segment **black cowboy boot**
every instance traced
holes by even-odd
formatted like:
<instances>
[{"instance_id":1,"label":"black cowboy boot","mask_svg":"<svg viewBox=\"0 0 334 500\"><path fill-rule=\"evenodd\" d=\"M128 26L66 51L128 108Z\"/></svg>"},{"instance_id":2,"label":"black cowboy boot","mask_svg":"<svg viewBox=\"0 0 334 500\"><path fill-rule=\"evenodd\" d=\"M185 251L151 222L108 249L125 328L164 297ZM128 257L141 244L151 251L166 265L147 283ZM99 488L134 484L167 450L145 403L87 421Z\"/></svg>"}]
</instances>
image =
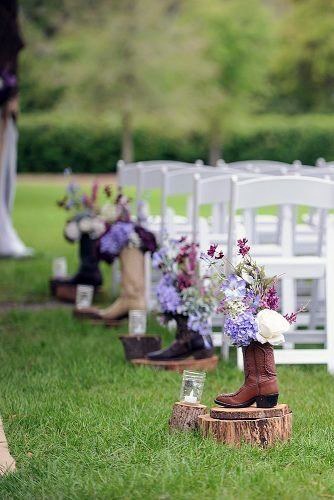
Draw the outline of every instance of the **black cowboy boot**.
<instances>
[{"instance_id":1,"label":"black cowboy boot","mask_svg":"<svg viewBox=\"0 0 334 500\"><path fill-rule=\"evenodd\" d=\"M72 278L56 278L51 281L51 290L52 294L56 294L57 287L60 285L63 287L70 286L75 286L79 284L86 285L90 285L96 288L102 285L102 275L98 266L97 247L97 241L90 238L89 234L83 234L80 239L79 254L80 264L78 272Z\"/></svg>"},{"instance_id":2,"label":"black cowboy boot","mask_svg":"<svg viewBox=\"0 0 334 500\"><path fill-rule=\"evenodd\" d=\"M189 330L187 323L188 318L179 314L176 318L177 325L176 338L170 346L164 349L147 354L147 359L154 361L167 361L180 360L192 357L196 359L201 359L210 357L213 355L214 351L211 335L202 335L196 332Z\"/></svg>"}]
</instances>

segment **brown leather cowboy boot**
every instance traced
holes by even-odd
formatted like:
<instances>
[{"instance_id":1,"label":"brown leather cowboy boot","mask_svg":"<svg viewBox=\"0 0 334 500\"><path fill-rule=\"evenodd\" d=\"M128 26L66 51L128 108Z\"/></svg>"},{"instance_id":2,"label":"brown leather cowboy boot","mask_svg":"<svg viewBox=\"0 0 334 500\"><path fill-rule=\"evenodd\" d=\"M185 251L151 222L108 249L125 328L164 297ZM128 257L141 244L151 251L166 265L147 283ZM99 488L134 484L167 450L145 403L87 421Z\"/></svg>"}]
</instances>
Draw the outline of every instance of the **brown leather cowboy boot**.
<instances>
[{"instance_id":1,"label":"brown leather cowboy boot","mask_svg":"<svg viewBox=\"0 0 334 500\"><path fill-rule=\"evenodd\" d=\"M224 407L239 408L251 406L255 402L259 408L269 408L274 407L277 403L279 392L278 388L273 348L269 343L263 344L253 340L250 345L243 348L245 380L244 384L237 392L230 394L221 394L215 399L215 403Z\"/></svg>"},{"instance_id":2,"label":"brown leather cowboy boot","mask_svg":"<svg viewBox=\"0 0 334 500\"><path fill-rule=\"evenodd\" d=\"M146 310L145 289L145 268L144 255L139 249L131 247L125 247L120 254L121 274L121 292L119 297L112 305L105 309L101 309L94 307L84 309L76 310L74 315L84 318L97 320L111 325L115 322L126 318L130 310Z\"/></svg>"}]
</instances>

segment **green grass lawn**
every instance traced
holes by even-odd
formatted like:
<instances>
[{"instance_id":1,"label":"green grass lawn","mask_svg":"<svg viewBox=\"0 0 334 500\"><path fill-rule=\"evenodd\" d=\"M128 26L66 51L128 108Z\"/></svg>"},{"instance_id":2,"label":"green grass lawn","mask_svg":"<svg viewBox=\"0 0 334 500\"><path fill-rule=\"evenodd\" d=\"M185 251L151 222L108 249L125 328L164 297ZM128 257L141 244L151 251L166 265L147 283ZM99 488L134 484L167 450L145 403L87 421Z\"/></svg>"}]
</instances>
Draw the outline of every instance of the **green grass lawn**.
<instances>
[{"instance_id":1,"label":"green grass lawn","mask_svg":"<svg viewBox=\"0 0 334 500\"><path fill-rule=\"evenodd\" d=\"M125 362L117 331L76 321L68 309L30 311L18 308L0 315L1 413L11 450L17 461L17 472L0 480L0 499L159 499L163 500L212 499L295 499L334 498L334 457L333 436L334 380L323 367L278 367L281 391L280 400L289 404L294 412L293 438L290 443L263 450L244 445L239 449L229 448L194 434L168 433L168 421L173 404L178 399L181 376L175 373L132 367ZM15 223L23 239L38 251L34 259L18 262L0 261L0 301L47 301L47 283L53 256L68 255L74 270L76 248L64 242L61 236L64 214L54 206L54 200L62 191L61 186L26 185L19 186L15 215ZM220 390L235 390L242 380L242 374L236 370L233 355L230 363L220 363L216 372L208 374L204 391L203 402L209 405ZM150 331L162 333L165 343L172 338L150 318Z\"/></svg>"}]
</instances>

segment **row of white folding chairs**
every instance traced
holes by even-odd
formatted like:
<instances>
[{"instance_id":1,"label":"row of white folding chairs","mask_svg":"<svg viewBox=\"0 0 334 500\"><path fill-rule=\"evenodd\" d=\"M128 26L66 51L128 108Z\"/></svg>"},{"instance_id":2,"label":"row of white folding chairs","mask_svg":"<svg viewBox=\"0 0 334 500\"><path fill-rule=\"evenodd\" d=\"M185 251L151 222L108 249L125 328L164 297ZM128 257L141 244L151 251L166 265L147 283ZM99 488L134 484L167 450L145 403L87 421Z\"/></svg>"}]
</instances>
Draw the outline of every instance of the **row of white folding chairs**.
<instances>
[{"instance_id":1,"label":"row of white folding chairs","mask_svg":"<svg viewBox=\"0 0 334 500\"><path fill-rule=\"evenodd\" d=\"M192 183L188 181L192 173L198 172L204 177L212 176L225 173L230 174L237 171L239 175L258 175L262 172L269 171L278 175L290 175L291 171L283 170L289 166L280 162L259 161L249 162L239 162L229 165L223 164L217 168L200 166L200 161L193 165L180 162L167 162L159 161L155 162L144 162L129 165L119 164L119 181L120 185L136 186L136 201L142 200L144 192L159 189L162 193L161 212L160 216L150 218L150 227L157 234L163 234L166 230L170 233L189 232L189 220L191 216L191 195ZM276 243L279 237L278 233L272 229L277 226L276 222L277 218L273 216L253 214L249 213L249 217L253 219L253 239L257 238L259 242ZM183 194L188 196L187 217L176 216L171 208L167 206L166 197ZM311 227L318 219L314 211L306 218L304 227L298 226L298 231L301 235L301 245L305 244L305 238L309 239L309 244L312 248L313 231ZM308 175L323 176L328 175L329 167L323 168L303 167L298 170L298 175ZM213 230L222 230L227 221L223 218L218 219L215 215L216 207L213 214ZM200 222L205 224L205 220ZM297 170L292 171L296 174Z\"/></svg>"}]
</instances>

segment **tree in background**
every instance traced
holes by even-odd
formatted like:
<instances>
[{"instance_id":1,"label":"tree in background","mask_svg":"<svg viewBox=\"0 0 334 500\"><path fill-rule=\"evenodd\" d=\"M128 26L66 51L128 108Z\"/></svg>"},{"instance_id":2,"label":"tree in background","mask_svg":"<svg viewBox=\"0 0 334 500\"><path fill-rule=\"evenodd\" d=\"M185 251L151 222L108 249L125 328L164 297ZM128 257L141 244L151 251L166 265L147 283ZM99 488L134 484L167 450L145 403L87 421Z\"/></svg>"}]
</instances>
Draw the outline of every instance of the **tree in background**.
<instances>
[{"instance_id":1,"label":"tree in background","mask_svg":"<svg viewBox=\"0 0 334 500\"><path fill-rule=\"evenodd\" d=\"M220 156L224 137L241 117L256 110L266 92L269 62L273 47L271 31L273 23L269 11L260 0L210 0L210 2L197 2L197 8L193 10L194 21L200 23L205 31L205 37L208 41L207 57L215 65L215 72L212 78L208 80L201 104L203 117L206 123L210 143L209 150L210 164L215 165Z\"/></svg>"},{"instance_id":2,"label":"tree in background","mask_svg":"<svg viewBox=\"0 0 334 500\"><path fill-rule=\"evenodd\" d=\"M46 79L53 81L53 98L60 96L57 107L67 113L74 113L81 109L92 110L96 115L110 113L120 117L122 133L122 158L128 162L133 160L133 133L135 121L139 118L153 115L166 124L187 121L193 123L196 117L196 106L204 81L211 76L211 66L203 57L205 40L199 38L186 20L185 12L191 8L191 0L121 0L112 2L101 0L94 2L74 0L62 0L62 13L54 12L55 6L50 2L48 16L46 6L35 0L26 0L25 5L30 22L39 33L35 45L35 53L44 54L39 63L39 73L43 65L51 70L35 79L47 89Z\"/></svg>"},{"instance_id":3,"label":"tree in background","mask_svg":"<svg viewBox=\"0 0 334 500\"><path fill-rule=\"evenodd\" d=\"M282 0L283 14L280 20L279 42L277 56L273 62L273 79L274 99L273 104L276 109L287 112L334 112L334 75L333 71L334 51L334 0Z\"/></svg>"}]
</instances>

